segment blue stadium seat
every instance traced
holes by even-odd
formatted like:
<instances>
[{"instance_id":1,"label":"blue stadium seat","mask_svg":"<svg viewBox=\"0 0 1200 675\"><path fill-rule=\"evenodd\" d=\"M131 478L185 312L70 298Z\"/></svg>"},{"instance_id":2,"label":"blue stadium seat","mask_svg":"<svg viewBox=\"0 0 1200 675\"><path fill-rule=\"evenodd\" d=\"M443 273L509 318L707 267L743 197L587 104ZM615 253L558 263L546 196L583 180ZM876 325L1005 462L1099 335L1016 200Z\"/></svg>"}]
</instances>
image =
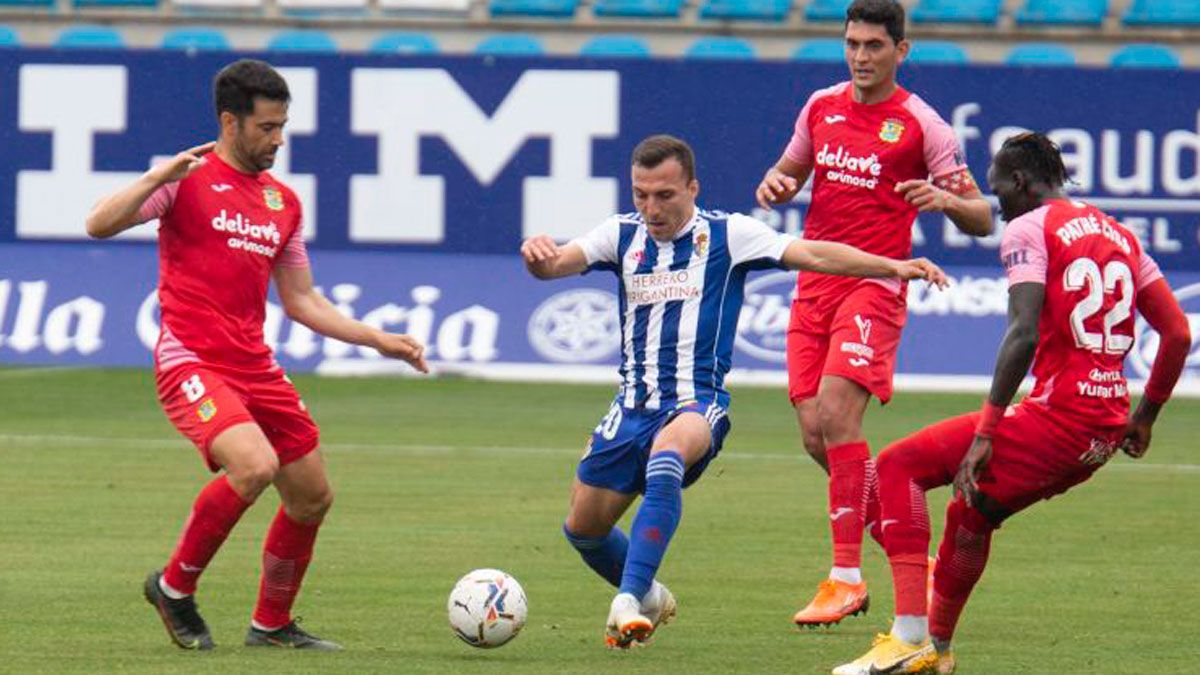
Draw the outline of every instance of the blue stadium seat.
<instances>
[{"instance_id":1,"label":"blue stadium seat","mask_svg":"<svg viewBox=\"0 0 1200 675\"><path fill-rule=\"evenodd\" d=\"M492 16L515 16L553 18L572 18L579 4L579 0L489 0L489 11Z\"/></svg>"},{"instance_id":2,"label":"blue stadium seat","mask_svg":"<svg viewBox=\"0 0 1200 675\"><path fill-rule=\"evenodd\" d=\"M1181 25L1193 25L1200 24L1200 0L1135 0L1122 19L1124 23L1130 25L1156 25L1165 27Z\"/></svg>"},{"instance_id":3,"label":"blue stadium seat","mask_svg":"<svg viewBox=\"0 0 1200 675\"><path fill-rule=\"evenodd\" d=\"M164 49L207 50L226 50L230 49L229 41L220 30L211 28L181 28L168 31L164 36L161 45Z\"/></svg>"},{"instance_id":4,"label":"blue stadium seat","mask_svg":"<svg viewBox=\"0 0 1200 675\"><path fill-rule=\"evenodd\" d=\"M840 22L845 21L846 11L853 0L811 0L805 11L805 19L808 21L835 21Z\"/></svg>"},{"instance_id":5,"label":"blue stadium seat","mask_svg":"<svg viewBox=\"0 0 1200 675\"><path fill-rule=\"evenodd\" d=\"M908 63L927 64L966 64L969 60L968 56L964 49L956 43L939 41L922 40L914 42L907 59Z\"/></svg>"},{"instance_id":6,"label":"blue stadium seat","mask_svg":"<svg viewBox=\"0 0 1200 675\"><path fill-rule=\"evenodd\" d=\"M1001 0L921 0L920 4L911 12L911 17L914 23L974 23L993 24L997 22L1000 12Z\"/></svg>"},{"instance_id":7,"label":"blue stadium seat","mask_svg":"<svg viewBox=\"0 0 1200 675\"><path fill-rule=\"evenodd\" d=\"M1012 49L1006 57L1005 62L1010 65L1037 66L1073 66L1076 62L1074 52L1062 45L1045 43L1028 43L1019 45Z\"/></svg>"},{"instance_id":8,"label":"blue stadium seat","mask_svg":"<svg viewBox=\"0 0 1200 675\"><path fill-rule=\"evenodd\" d=\"M390 32L383 35L374 41L371 45L369 51L377 53L424 54L435 54L439 52L439 48L433 37L424 33L402 32Z\"/></svg>"},{"instance_id":9,"label":"blue stadium seat","mask_svg":"<svg viewBox=\"0 0 1200 675\"><path fill-rule=\"evenodd\" d=\"M804 42L791 53L792 60L818 62L845 62L845 43L842 39L829 38L827 39L812 39Z\"/></svg>"},{"instance_id":10,"label":"blue stadium seat","mask_svg":"<svg viewBox=\"0 0 1200 675\"><path fill-rule=\"evenodd\" d=\"M323 31L315 30L293 30L279 32L270 38L267 44L267 49L275 51L310 52L332 52L337 51L337 45L331 36Z\"/></svg>"},{"instance_id":11,"label":"blue stadium seat","mask_svg":"<svg viewBox=\"0 0 1200 675\"><path fill-rule=\"evenodd\" d=\"M479 54L525 56L538 56L544 54L544 49L540 41L532 35L520 34L504 34L502 35L494 35L484 39L476 46L475 53Z\"/></svg>"},{"instance_id":12,"label":"blue stadium seat","mask_svg":"<svg viewBox=\"0 0 1200 675\"><path fill-rule=\"evenodd\" d=\"M1016 23L1026 25L1077 25L1100 26L1107 12L1109 0L1030 0L1015 13Z\"/></svg>"},{"instance_id":13,"label":"blue stadium seat","mask_svg":"<svg viewBox=\"0 0 1200 675\"><path fill-rule=\"evenodd\" d=\"M31 8L38 8L53 9L56 4L56 0L0 0L0 6L10 9L14 7Z\"/></svg>"},{"instance_id":14,"label":"blue stadium seat","mask_svg":"<svg viewBox=\"0 0 1200 675\"><path fill-rule=\"evenodd\" d=\"M700 19L724 19L781 22L786 19L791 4L790 0L706 0L700 8L699 15Z\"/></svg>"},{"instance_id":15,"label":"blue stadium seat","mask_svg":"<svg viewBox=\"0 0 1200 675\"><path fill-rule=\"evenodd\" d=\"M120 34L114 29L106 26L86 25L74 25L63 30L55 41L54 46L61 48L106 49L117 49L124 48L125 44Z\"/></svg>"},{"instance_id":16,"label":"blue stadium seat","mask_svg":"<svg viewBox=\"0 0 1200 675\"><path fill-rule=\"evenodd\" d=\"M680 15L684 0L596 0L593 11L596 16L603 17L653 18L674 18Z\"/></svg>"},{"instance_id":17,"label":"blue stadium seat","mask_svg":"<svg viewBox=\"0 0 1200 675\"><path fill-rule=\"evenodd\" d=\"M755 58L755 51L752 45L744 40L735 37L709 36L699 38L685 50L684 56L691 59L719 59L738 60Z\"/></svg>"},{"instance_id":18,"label":"blue stadium seat","mask_svg":"<svg viewBox=\"0 0 1200 675\"><path fill-rule=\"evenodd\" d=\"M642 58L650 56L650 49L644 41L637 37L625 35L603 35L592 38L583 45L580 50L580 56L603 57L631 57Z\"/></svg>"},{"instance_id":19,"label":"blue stadium seat","mask_svg":"<svg viewBox=\"0 0 1200 675\"><path fill-rule=\"evenodd\" d=\"M0 26L0 47L18 47L20 44L18 37L14 30L7 26Z\"/></svg>"},{"instance_id":20,"label":"blue stadium seat","mask_svg":"<svg viewBox=\"0 0 1200 675\"><path fill-rule=\"evenodd\" d=\"M1169 48L1155 44L1129 44L1116 51L1111 57L1110 66L1117 68L1178 68L1182 65L1177 54Z\"/></svg>"},{"instance_id":21,"label":"blue stadium seat","mask_svg":"<svg viewBox=\"0 0 1200 675\"><path fill-rule=\"evenodd\" d=\"M159 0L73 0L74 7L117 7L121 8L140 7L155 7L159 4Z\"/></svg>"}]
</instances>

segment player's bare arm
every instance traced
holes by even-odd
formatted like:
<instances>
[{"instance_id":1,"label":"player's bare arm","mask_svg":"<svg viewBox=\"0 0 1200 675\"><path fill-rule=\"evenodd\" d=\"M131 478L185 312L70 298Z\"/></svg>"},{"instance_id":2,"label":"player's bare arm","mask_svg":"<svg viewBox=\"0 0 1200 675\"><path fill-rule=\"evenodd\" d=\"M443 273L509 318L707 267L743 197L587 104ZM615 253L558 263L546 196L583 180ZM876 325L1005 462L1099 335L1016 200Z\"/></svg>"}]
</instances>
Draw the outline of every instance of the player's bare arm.
<instances>
[{"instance_id":1,"label":"player's bare arm","mask_svg":"<svg viewBox=\"0 0 1200 675\"><path fill-rule=\"evenodd\" d=\"M137 224L139 210L149 197L162 185L182 180L201 165L203 156L213 150L216 145L214 141L182 151L169 160L155 165L131 184L99 200L93 207L86 220L86 230L93 238L106 238L111 237Z\"/></svg>"},{"instance_id":2,"label":"player's bare arm","mask_svg":"<svg viewBox=\"0 0 1200 675\"><path fill-rule=\"evenodd\" d=\"M353 344L374 348L383 356L405 361L422 373L428 373L429 369L424 358L424 345L408 335L387 333L341 314L328 300L315 289L310 267L285 267L275 267L273 274L279 296L288 317L322 335Z\"/></svg>"},{"instance_id":3,"label":"player's bare arm","mask_svg":"<svg viewBox=\"0 0 1200 675\"><path fill-rule=\"evenodd\" d=\"M790 158L785 153L766 173L756 190L756 199L759 205L766 209L770 209L774 205L789 202L800 190L807 181L812 172L812 166L802 164Z\"/></svg>"},{"instance_id":4,"label":"player's bare arm","mask_svg":"<svg viewBox=\"0 0 1200 675\"><path fill-rule=\"evenodd\" d=\"M898 278L904 280L922 279L941 288L945 287L947 283L944 271L927 259L896 260L864 252L851 246L834 242L797 240L789 244L781 260L788 269L813 271L828 274L873 278Z\"/></svg>"},{"instance_id":5,"label":"player's bare arm","mask_svg":"<svg viewBox=\"0 0 1200 675\"><path fill-rule=\"evenodd\" d=\"M903 195L908 203L916 206L919 212L940 212L945 214L956 226L960 231L973 236L986 236L991 234L994 228L992 207L978 188L972 187L958 194L939 187L927 180L910 180L897 183L895 190Z\"/></svg>"},{"instance_id":6,"label":"player's bare arm","mask_svg":"<svg viewBox=\"0 0 1200 675\"><path fill-rule=\"evenodd\" d=\"M580 274L586 270L588 266L586 257L581 247L574 243L559 245L548 235L538 235L530 238L523 242L520 251L530 275L543 280L555 279Z\"/></svg>"},{"instance_id":7,"label":"player's bare arm","mask_svg":"<svg viewBox=\"0 0 1200 675\"><path fill-rule=\"evenodd\" d=\"M1009 293L1008 328L998 352L992 384L987 403L996 410L1003 410L1011 403L1034 358L1039 338L1038 326L1045 296L1045 285L1040 283L1026 282L1013 285ZM977 434L954 479L954 493L962 495L970 506L978 499L978 479L991 456L992 437L988 434Z\"/></svg>"},{"instance_id":8,"label":"player's bare arm","mask_svg":"<svg viewBox=\"0 0 1200 675\"><path fill-rule=\"evenodd\" d=\"M1160 278L1139 292L1136 303L1139 311L1149 324L1160 336L1158 348L1146 389L1135 411L1131 414L1122 443L1122 451L1135 459L1144 456L1150 445L1153 425L1171 390L1181 374L1191 347L1192 338L1187 318L1166 281Z\"/></svg>"}]
</instances>

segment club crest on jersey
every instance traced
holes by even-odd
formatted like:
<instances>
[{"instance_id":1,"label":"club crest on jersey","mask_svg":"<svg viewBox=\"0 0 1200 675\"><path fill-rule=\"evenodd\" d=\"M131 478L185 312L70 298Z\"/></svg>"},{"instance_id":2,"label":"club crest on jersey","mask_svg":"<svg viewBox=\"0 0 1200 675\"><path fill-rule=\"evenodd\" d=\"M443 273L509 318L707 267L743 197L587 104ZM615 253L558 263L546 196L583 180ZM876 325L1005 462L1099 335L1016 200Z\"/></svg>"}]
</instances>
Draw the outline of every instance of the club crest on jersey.
<instances>
[{"instance_id":1,"label":"club crest on jersey","mask_svg":"<svg viewBox=\"0 0 1200 675\"><path fill-rule=\"evenodd\" d=\"M889 143L895 143L899 141L904 131L904 124L898 120L892 119L888 119L883 122L879 132L879 138L883 141Z\"/></svg>"},{"instance_id":2,"label":"club crest on jersey","mask_svg":"<svg viewBox=\"0 0 1200 675\"><path fill-rule=\"evenodd\" d=\"M284 203L283 196L280 190L274 186L267 186L263 188L263 196L265 205L270 209L274 211L281 211L284 207Z\"/></svg>"},{"instance_id":3,"label":"club crest on jersey","mask_svg":"<svg viewBox=\"0 0 1200 675\"><path fill-rule=\"evenodd\" d=\"M217 407L214 400L212 398L208 398L200 404L196 412L202 423L207 423L217 414Z\"/></svg>"},{"instance_id":4,"label":"club crest on jersey","mask_svg":"<svg viewBox=\"0 0 1200 675\"><path fill-rule=\"evenodd\" d=\"M697 257L702 257L706 255L709 242L709 236L705 233L697 233L693 239L694 255Z\"/></svg>"}]
</instances>

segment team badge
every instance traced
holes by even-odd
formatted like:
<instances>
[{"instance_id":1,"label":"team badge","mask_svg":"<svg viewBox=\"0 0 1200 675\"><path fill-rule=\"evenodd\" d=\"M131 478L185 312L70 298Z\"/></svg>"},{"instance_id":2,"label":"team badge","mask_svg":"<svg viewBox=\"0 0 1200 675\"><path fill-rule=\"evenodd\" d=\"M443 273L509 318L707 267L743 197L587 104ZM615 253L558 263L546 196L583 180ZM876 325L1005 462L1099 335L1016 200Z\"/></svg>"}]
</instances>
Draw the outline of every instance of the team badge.
<instances>
[{"instance_id":1,"label":"team badge","mask_svg":"<svg viewBox=\"0 0 1200 675\"><path fill-rule=\"evenodd\" d=\"M709 243L709 236L705 233L698 233L694 238L693 242L695 255L698 257L702 257L706 255L708 243Z\"/></svg>"},{"instance_id":2,"label":"team badge","mask_svg":"<svg viewBox=\"0 0 1200 675\"><path fill-rule=\"evenodd\" d=\"M895 143L899 141L904 131L904 126L902 122L894 119L888 119L883 122L879 132L879 138L885 142L891 143Z\"/></svg>"},{"instance_id":3,"label":"team badge","mask_svg":"<svg viewBox=\"0 0 1200 675\"><path fill-rule=\"evenodd\" d=\"M200 405L197 409L197 414L202 423L208 423L217 413L217 407L214 400L212 398L208 398L200 404Z\"/></svg>"},{"instance_id":4,"label":"team badge","mask_svg":"<svg viewBox=\"0 0 1200 675\"><path fill-rule=\"evenodd\" d=\"M274 186L267 186L263 188L263 196L265 204L268 208L274 211L281 211L284 207L284 203L283 196L279 189Z\"/></svg>"}]
</instances>

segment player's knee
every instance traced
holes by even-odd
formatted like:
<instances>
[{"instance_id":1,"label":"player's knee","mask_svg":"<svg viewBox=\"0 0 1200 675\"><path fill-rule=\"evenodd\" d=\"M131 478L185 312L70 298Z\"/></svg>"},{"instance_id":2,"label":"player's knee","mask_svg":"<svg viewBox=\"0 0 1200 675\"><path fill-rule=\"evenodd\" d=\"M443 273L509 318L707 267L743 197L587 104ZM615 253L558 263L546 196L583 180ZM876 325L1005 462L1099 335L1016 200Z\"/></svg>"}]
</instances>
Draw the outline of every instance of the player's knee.
<instances>
[{"instance_id":1,"label":"player's knee","mask_svg":"<svg viewBox=\"0 0 1200 675\"><path fill-rule=\"evenodd\" d=\"M899 441L888 446L877 455L876 462L876 470L881 485L888 485L907 479L909 461L904 441Z\"/></svg>"},{"instance_id":2,"label":"player's knee","mask_svg":"<svg viewBox=\"0 0 1200 675\"><path fill-rule=\"evenodd\" d=\"M333 489L327 486L325 488L309 496L298 504L294 504L288 511L297 521L309 523L321 521L332 506L334 497Z\"/></svg>"},{"instance_id":3,"label":"player's knee","mask_svg":"<svg viewBox=\"0 0 1200 675\"><path fill-rule=\"evenodd\" d=\"M586 534L577 530L572 526L570 518L564 523L562 530L564 537L571 546L579 551L590 550L597 547L597 542L607 536L607 532L600 534Z\"/></svg>"},{"instance_id":4,"label":"player's knee","mask_svg":"<svg viewBox=\"0 0 1200 675\"><path fill-rule=\"evenodd\" d=\"M249 498L255 498L272 483L280 468L278 459L272 451L268 453L257 453L252 456L245 458L227 468L231 481L243 489L237 490Z\"/></svg>"},{"instance_id":5,"label":"player's knee","mask_svg":"<svg viewBox=\"0 0 1200 675\"><path fill-rule=\"evenodd\" d=\"M563 532L568 541L577 548L576 539L586 539L605 537L613 526L607 523L602 523L598 519L585 517L573 511L568 514L564 524Z\"/></svg>"},{"instance_id":6,"label":"player's knee","mask_svg":"<svg viewBox=\"0 0 1200 675\"><path fill-rule=\"evenodd\" d=\"M847 437L857 437L859 433L860 421L857 407L843 397L838 395L822 394L820 398L820 406L817 416L823 439L839 439Z\"/></svg>"}]
</instances>

